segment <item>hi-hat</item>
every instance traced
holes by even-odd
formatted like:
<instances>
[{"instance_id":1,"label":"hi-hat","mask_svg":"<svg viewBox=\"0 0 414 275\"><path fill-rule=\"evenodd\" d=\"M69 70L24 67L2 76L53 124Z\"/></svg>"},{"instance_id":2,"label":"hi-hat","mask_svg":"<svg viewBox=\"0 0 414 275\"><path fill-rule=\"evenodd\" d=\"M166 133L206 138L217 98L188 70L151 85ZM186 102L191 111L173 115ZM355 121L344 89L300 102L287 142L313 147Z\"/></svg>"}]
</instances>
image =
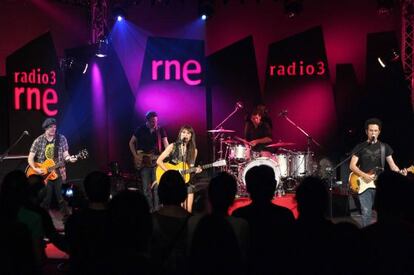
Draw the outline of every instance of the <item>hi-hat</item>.
<instances>
[{"instance_id":1,"label":"hi-hat","mask_svg":"<svg viewBox=\"0 0 414 275\"><path fill-rule=\"evenodd\" d=\"M295 143L291 142L278 142L276 143L270 144L265 147L272 148L279 147L288 146L295 145Z\"/></svg>"},{"instance_id":2,"label":"hi-hat","mask_svg":"<svg viewBox=\"0 0 414 275\"><path fill-rule=\"evenodd\" d=\"M216 129L212 130L208 130L207 132L212 133L231 133L235 132L234 130L224 129Z\"/></svg>"}]
</instances>

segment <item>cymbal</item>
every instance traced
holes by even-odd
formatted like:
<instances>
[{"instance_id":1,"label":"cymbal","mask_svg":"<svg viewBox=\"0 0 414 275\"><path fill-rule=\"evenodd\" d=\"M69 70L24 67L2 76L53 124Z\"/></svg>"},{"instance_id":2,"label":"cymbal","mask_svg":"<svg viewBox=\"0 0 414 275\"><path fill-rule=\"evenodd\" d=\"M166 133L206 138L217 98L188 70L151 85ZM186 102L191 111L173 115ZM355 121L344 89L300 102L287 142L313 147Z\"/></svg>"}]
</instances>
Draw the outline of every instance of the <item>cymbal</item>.
<instances>
[{"instance_id":1,"label":"cymbal","mask_svg":"<svg viewBox=\"0 0 414 275\"><path fill-rule=\"evenodd\" d=\"M279 147L288 146L295 145L295 143L291 142L278 142L276 143L270 144L265 147L272 148Z\"/></svg>"},{"instance_id":2,"label":"cymbal","mask_svg":"<svg viewBox=\"0 0 414 275\"><path fill-rule=\"evenodd\" d=\"M234 130L224 129L216 129L212 130L208 130L207 132L212 133L231 133L235 132Z\"/></svg>"}]
</instances>

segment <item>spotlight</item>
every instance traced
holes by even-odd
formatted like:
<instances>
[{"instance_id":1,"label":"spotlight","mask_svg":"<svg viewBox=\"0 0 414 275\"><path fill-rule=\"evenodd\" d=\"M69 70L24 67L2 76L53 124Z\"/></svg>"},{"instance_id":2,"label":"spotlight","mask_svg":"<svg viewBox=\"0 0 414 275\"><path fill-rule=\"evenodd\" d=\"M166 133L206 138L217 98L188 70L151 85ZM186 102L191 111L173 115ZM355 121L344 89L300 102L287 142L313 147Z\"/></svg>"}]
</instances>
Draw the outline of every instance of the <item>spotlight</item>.
<instances>
[{"instance_id":1,"label":"spotlight","mask_svg":"<svg viewBox=\"0 0 414 275\"><path fill-rule=\"evenodd\" d=\"M107 56L108 52L108 40L105 38L102 39L101 38L97 44L97 50L95 55L100 58L103 58Z\"/></svg>"},{"instance_id":2,"label":"spotlight","mask_svg":"<svg viewBox=\"0 0 414 275\"><path fill-rule=\"evenodd\" d=\"M302 0L284 0L284 11L288 18L293 18L300 14L301 13L303 9L303 5Z\"/></svg>"},{"instance_id":3,"label":"spotlight","mask_svg":"<svg viewBox=\"0 0 414 275\"><path fill-rule=\"evenodd\" d=\"M115 4L112 9L112 14L113 18L114 18L119 22L123 21L126 17L126 12L123 6L119 4Z\"/></svg>"},{"instance_id":4,"label":"spotlight","mask_svg":"<svg viewBox=\"0 0 414 275\"><path fill-rule=\"evenodd\" d=\"M200 16L202 20L206 20L214 15L214 5L212 0L199 0L199 16Z\"/></svg>"}]
</instances>

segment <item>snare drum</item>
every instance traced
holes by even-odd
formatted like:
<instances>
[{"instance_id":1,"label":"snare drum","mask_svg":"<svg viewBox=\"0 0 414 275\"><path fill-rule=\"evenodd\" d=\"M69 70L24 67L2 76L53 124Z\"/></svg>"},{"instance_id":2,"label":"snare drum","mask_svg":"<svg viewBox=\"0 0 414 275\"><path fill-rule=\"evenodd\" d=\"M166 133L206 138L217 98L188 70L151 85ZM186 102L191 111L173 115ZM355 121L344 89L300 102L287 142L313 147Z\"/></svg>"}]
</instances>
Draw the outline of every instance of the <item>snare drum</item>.
<instances>
[{"instance_id":1,"label":"snare drum","mask_svg":"<svg viewBox=\"0 0 414 275\"><path fill-rule=\"evenodd\" d=\"M265 165L270 167L274 170L276 182L277 180L277 185L281 184L280 183L280 179L281 177L278 169L277 168L277 164L274 160L267 158L261 157L251 161L243 168L241 173L242 177L242 181L246 187L246 173L251 169L256 166Z\"/></svg>"},{"instance_id":2,"label":"snare drum","mask_svg":"<svg viewBox=\"0 0 414 275\"><path fill-rule=\"evenodd\" d=\"M244 145L240 144L236 145L234 145L229 147L229 159L232 160L239 162L243 162L249 160L250 160L250 148Z\"/></svg>"},{"instance_id":3,"label":"snare drum","mask_svg":"<svg viewBox=\"0 0 414 275\"><path fill-rule=\"evenodd\" d=\"M294 177L302 177L310 175L313 173L313 156L314 156L313 152L298 152L292 156L291 169L291 176Z\"/></svg>"}]
</instances>

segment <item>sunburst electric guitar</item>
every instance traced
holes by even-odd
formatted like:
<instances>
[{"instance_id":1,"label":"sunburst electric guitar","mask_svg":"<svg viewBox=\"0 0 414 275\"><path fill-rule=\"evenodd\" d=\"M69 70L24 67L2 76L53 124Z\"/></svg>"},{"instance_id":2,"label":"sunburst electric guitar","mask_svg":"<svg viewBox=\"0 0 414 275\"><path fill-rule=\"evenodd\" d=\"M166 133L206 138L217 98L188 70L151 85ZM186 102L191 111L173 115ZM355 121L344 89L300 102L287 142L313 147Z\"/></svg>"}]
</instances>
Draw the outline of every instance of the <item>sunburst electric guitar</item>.
<instances>
[{"instance_id":1,"label":"sunburst electric guitar","mask_svg":"<svg viewBox=\"0 0 414 275\"><path fill-rule=\"evenodd\" d=\"M183 177L186 184L190 181L190 174L196 171L197 167L189 167L188 163L180 162L178 164L164 163L164 164L168 170L174 170L179 171ZM219 160L213 163L208 164L200 166L202 169L206 169L214 167L218 167L225 166L226 164L226 160L222 159L224 160ZM157 166L156 171L156 183L160 182L161 177L165 172L161 167Z\"/></svg>"},{"instance_id":2,"label":"sunburst electric guitar","mask_svg":"<svg viewBox=\"0 0 414 275\"><path fill-rule=\"evenodd\" d=\"M368 182L364 180L364 179L353 172L352 171L349 177L349 185L352 192L356 194L361 194L367 190L367 189L376 188L375 181L378 175L379 174L374 171L373 171L366 173L371 175L375 174L374 180ZM414 165L413 165L408 168L407 169L408 172L414 173Z\"/></svg>"},{"instance_id":3,"label":"sunburst electric guitar","mask_svg":"<svg viewBox=\"0 0 414 275\"><path fill-rule=\"evenodd\" d=\"M42 176L45 184L50 180L54 180L58 178L58 174L56 173L56 169L57 169L64 166L65 164L66 163L62 162L55 163L53 159L48 159L41 163L36 162L34 163L36 168L40 168L43 172ZM82 159L86 159L89 155L87 149L82 149L84 150L79 151L79 153L74 156L77 160ZM26 172L25 170L27 178L28 177L32 175L36 175L37 174L35 170L31 167L27 165Z\"/></svg>"}]
</instances>

